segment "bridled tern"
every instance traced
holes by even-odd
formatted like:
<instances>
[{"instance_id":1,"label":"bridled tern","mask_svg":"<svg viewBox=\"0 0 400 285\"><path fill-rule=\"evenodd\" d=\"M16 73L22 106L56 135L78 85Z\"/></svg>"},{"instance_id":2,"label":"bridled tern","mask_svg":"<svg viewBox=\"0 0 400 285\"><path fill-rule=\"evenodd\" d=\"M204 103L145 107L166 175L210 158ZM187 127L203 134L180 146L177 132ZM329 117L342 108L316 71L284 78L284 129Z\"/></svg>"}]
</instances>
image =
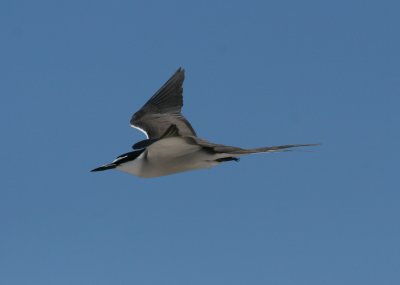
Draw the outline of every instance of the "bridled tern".
<instances>
[{"instance_id":1,"label":"bridled tern","mask_svg":"<svg viewBox=\"0 0 400 285\"><path fill-rule=\"evenodd\" d=\"M183 92L184 70L180 67L175 73L132 117L130 121L131 126L143 132L147 138L134 144L132 151L119 156L112 162L92 170L92 172L115 169L145 178L158 177L191 170L207 168L229 161L238 161L240 156L257 153L264 153L280 151L295 147L312 146L317 144L294 144L246 149L214 143L199 138L190 123L181 113L183 102Z\"/></svg>"}]
</instances>

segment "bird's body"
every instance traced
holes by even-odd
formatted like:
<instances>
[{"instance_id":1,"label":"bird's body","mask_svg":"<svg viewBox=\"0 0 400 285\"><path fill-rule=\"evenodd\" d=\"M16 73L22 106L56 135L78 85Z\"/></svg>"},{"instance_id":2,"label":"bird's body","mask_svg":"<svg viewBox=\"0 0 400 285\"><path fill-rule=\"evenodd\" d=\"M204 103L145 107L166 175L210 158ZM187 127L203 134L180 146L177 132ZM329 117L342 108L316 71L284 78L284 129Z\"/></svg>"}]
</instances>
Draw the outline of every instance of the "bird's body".
<instances>
[{"instance_id":1,"label":"bird's body","mask_svg":"<svg viewBox=\"0 0 400 285\"><path fill-rule=\"evenodd\" d=\"M180 172L211 167L216 165L219 163L215 160L224 156L224 154L215 154L208 152L198 145L192 144L188 144L184 138L178 137L170 137L158 141L146 148L137 159L118 165L116 169L133 174L137 176L146 178L162 176Z\"/></svg>"},{"instance_id":2,"label":"bird's body","mask_svg":"<svg viewBox=\"0 0 400 285\"><path fill-rule=\"evenodd\" d=\"M240 156L253 153L282 151L289 148L303 146L309 146L313 144L303 144L245 149L212 143L199 138L190 124L180 112L183 105L182 88L184 73L183 69L179 69L145 105L131 117L131 126L147 134L147 139L133 145L134 151L119 156L111 163L97 168L91 171L100 171L110 169L115 169L145 178L163 176L186 171L212 167L226 161L237 161Z\"/></svg>"}]
</instances>

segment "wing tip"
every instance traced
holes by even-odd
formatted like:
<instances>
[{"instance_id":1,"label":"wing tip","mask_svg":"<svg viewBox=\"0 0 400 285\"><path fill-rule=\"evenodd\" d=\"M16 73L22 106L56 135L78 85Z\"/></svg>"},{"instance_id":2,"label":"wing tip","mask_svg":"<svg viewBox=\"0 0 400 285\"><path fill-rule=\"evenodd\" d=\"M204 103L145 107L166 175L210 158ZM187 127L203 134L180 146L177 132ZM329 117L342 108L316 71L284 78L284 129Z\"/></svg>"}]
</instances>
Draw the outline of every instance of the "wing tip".
<instances>
[{"instance_id":1,"label":"wing tip","mask_svg":"<svg viewBox=\"0 0 400 285\"><path fill-rule=\"evenodd\" d=\"M169 81L174 79L178 79L179 78L183 83L183 81L185 78L185 69L181 67L179 67L174 74L170 77Z\"/></svg>"}]
</instances>

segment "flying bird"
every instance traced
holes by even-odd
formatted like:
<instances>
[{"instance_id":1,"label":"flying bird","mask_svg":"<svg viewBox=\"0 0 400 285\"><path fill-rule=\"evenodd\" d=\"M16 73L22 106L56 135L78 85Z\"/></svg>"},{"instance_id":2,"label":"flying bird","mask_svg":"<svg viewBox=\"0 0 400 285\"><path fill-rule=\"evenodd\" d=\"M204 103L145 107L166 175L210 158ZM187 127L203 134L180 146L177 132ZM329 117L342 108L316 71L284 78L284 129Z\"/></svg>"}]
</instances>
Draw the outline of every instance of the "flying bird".
<instances>
[{"instance_id":1,"label":"flying bird","mask_svg":"<svg viewBox=\"0 0 400 285\"><path fill-rule=\"evenodd\" d=\"M183 92L184 70L180 67L172 76L132 117L130 121L131 126L146 134L146 139L132 145L133 151L120 155L110 163L91 170L94 172L115 169L145 178L158 177L186 171L213 167L221 163L231 161L238 161L241 156L250 154L282 151L296 147L313 146L317 144L294 144L246 149L214 143L199 138L188 120L182 115L181 111L183 104Z\"/></svg>"}]
</instances>

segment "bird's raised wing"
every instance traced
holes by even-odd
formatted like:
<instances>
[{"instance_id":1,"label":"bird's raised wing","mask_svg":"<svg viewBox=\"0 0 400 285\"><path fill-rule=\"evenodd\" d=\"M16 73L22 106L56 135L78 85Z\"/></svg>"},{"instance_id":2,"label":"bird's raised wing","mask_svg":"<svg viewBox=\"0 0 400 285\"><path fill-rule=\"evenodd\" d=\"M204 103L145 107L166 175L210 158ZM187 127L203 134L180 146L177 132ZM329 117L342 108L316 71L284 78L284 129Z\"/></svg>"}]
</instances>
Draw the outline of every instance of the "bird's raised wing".
<instances>
[{"instance_id":1,"label":"bird's raised wing","mask_svg":"<svg viewBox=\"0 0 400 285\"><path fill-rule=\"evenodd\" d=\"M153 139L161 137L171 125L176 125L180 135L183 136L197 136L191 125L181 113L181 111L183 104L183 90L182 86L184 79L184 70L180 67L171 78L146 102L142 108L133 115L130 121L132 127L136 128L144 132L149 139Z\"/></svg>"}]
</instances>

